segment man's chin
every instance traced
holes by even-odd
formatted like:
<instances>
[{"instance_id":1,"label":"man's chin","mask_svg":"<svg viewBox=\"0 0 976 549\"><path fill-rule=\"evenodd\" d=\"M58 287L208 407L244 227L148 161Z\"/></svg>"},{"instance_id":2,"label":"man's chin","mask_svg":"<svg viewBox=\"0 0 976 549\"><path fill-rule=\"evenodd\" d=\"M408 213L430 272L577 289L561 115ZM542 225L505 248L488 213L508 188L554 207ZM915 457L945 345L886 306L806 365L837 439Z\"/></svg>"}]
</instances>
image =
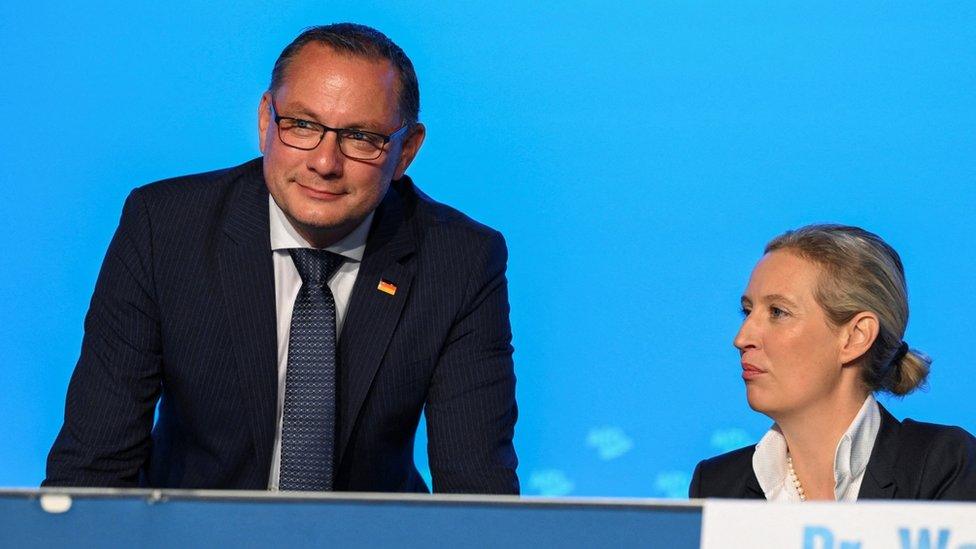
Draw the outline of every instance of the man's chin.
<instances>
[{"instance_id":1,"label":"man's chin","mask_svg":"<svg viewBox=\"0 0 976 549\"><path fill-rule=\"evenodd\" d=\"M322 230L327 231L341 228L351 224L355 227L354 218L357 217L350 212L343 212L337 211L333 208L326 209L312 208L305 207L297 210L297 215L287 212L285 212L294 225L311 230Z\"/></svg>"},{"instance_id":2,"label":"man's chin","mask_svg":"<svg viewBox=\"0 0 976 549\"><path fill-rule=\"evenodd\" d=\"M360 224L362 220L344 218L326 217L306 216L294 220L293 225L298 232L314 247L321 248L331 245L348 235Z\"/></svg>"}]
</instances>

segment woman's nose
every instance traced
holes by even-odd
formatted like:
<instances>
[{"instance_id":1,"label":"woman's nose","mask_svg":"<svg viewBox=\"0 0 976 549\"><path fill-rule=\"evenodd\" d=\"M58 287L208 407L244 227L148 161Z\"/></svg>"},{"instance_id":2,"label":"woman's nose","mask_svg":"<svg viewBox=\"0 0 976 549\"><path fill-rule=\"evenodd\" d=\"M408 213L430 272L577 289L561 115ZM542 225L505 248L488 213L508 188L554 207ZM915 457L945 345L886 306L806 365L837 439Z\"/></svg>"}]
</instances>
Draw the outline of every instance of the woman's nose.
<instances>
[{"instance_id":1,"label":"woman's nose","mask_svg":"<svg viewBox=\"0 0 976 549\"><path fill-rule=\"evenodd\" d=\"M733 345L741 351L743 351L750 347L756 347L756 332L751 314L744 318L738 331L733 340Z\"/></svg>"}]
</instances>

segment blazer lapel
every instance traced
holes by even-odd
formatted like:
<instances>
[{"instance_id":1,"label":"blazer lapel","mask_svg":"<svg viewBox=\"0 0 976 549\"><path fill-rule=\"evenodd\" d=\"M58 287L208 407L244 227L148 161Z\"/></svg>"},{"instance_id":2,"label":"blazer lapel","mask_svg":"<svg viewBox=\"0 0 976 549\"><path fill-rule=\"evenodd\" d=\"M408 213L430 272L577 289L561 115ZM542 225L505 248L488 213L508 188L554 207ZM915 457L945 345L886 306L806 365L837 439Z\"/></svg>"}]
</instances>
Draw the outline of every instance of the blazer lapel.
<instances>
[{"instance_id":1,"label":"blazer lapel","mask_svg":"<svg viewBox=\"0 0 976 549\"><path fill-rule=\"evenodd\" d=\"M748 474L745 487L746 492L743 498L750 499L765 499L765 495L752 468L750 467L747 474Z\"/></svg>"},{"instance_id":2,"label":"blazer lapel","mask_svg":"<svg viewBox=\"0 0 976 549\"><path fill-rule=\"evenodd\" d=\"M414 274L415 264L400 261L415 252L415 239L407 220L408 215L397 187L410 184L408 177L402 182L394 183L377 209L350 301L339 344L340 371L339 376L339 435L337 447L337 465L341 461L360 410L397 325L409 293ZM382 281L384 290L378 289Z\"/></svg>"},{"instance_id":3,"label":"blazer lapel","mask_svg":"<svg viewBox=\"0 0 976 549\"><path fill-rule=\"evenodd\" d=\"M878 404L881 415L881 424L864 476L857 500L868 499L894 499L897 493L897 486L895 482L894 468L897 455L900 424L884 407Z\"/></svg>"},{"instance_id":4,"label":"blazer lapel","mask_svg":"<svg viewBox=\"0 0 976 549\"><path fill-rule=\"evenodd\" d=\"M221 287L227 312L233 328L230 337L236 361L238 378L244 390L246 422L252 433L258 466L269 468L274 439L277 395L277 340L273 261L271 252L268 211L268 193L261 174L261 162L259 158L238 181L228 202L228 212L224 222L224 237L218 244L218 258Z\"/></svg>"}]
</instances>

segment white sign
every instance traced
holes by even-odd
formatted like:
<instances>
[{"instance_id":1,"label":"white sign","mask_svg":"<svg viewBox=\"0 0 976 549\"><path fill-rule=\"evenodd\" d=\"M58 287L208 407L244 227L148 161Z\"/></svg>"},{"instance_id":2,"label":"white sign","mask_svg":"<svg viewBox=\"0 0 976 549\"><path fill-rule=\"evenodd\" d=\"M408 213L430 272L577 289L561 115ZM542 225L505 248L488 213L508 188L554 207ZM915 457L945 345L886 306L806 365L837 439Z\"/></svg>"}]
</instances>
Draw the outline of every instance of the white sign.
<instances>
[{"instance_id":1,"label":"white sign","mask_svg":"<svg viewBox=\"0 0 976 549\"><path fill-rule=\"evenodd\" d=\"M831 502L769 503L763 501L707 500L704 505L701 549L760 548L803 549L976 549L976 504L962 503L922 502L900 503L886 502L835 503Z\"/></svg>"}]
</instances>

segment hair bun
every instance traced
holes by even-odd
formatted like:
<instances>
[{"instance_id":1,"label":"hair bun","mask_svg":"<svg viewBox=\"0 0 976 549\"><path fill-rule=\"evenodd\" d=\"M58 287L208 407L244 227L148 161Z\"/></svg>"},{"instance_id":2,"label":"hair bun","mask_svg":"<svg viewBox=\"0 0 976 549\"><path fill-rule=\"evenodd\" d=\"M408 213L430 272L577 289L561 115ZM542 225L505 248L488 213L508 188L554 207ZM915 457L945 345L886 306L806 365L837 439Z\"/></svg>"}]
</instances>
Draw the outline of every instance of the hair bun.
<instances>
[{"instance_id":1,"label":"hair bun","mask_svg":"<svg viewBox=\"0 0 976 549\"><path fill-rule=\"evenodd\" d=\"M919 388L923 387L929 373L932 360L929 356L917 350L909 349L907 343L903 342L893 356L890 365L890 371L884 382L884 389L898 396L906 395Z\"/></svg>"}]
</instances>

